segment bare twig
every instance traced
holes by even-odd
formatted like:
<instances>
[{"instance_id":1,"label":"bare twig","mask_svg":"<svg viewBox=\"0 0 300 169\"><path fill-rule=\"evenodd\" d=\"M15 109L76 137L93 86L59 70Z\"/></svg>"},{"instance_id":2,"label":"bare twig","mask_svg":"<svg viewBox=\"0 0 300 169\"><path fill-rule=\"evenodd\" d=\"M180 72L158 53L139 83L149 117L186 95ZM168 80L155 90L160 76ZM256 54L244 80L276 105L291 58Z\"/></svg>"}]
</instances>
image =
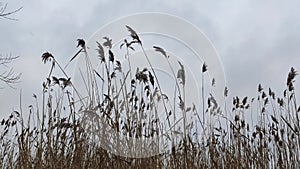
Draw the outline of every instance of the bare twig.
<instances>
[{"instance_id":1,"label":"bare twig","mask_svg":"<svg viewBox=\"0 0 300 169\"><path fill-rule=\"evenodd\" d=\"M4 18L5 19L17 21L19 19L16 19L9 16L12 15L20 11L23 7L20 7L16 9L11 11L7 11L7 9L8 3L5 3L4 5L0 3L0 18Z\"/></svg>"},{"instance_id":2,"label":"bare twig","mask_svg":"<svg viewBox=\"0 0 300 169\"><path fill-rule=\"evenodd\" d=\"M8 69L0 73L0 81L4 82L5 83L12 88L14 88L13 85L20 82L21 74L22 73L16 73L13 68ZM3 57L0 54L0 66L8 67L8 63L9 64L14 60L20 57L18 56L13 56L11 55Z\"/></svg>"}]
</instances>

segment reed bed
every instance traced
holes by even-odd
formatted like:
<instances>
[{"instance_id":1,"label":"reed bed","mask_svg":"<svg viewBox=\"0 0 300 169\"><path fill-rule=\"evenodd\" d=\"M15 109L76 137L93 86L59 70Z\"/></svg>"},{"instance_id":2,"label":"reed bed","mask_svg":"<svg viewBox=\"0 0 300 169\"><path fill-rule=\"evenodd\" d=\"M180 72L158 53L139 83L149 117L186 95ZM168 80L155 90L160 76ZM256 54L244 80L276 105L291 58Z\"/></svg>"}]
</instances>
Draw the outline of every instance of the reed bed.
<instances>
[{"instance_id":1,"label":"reed bed","mask_svg":"<svg viewBox=\"0 0 300 169\"><path fill-rule=\"evenodd\" d=\"M163 48L154 45L154 50L159 53L165 58L176 81L174 85L176 98L168 98L161 87L161 82L156 73L139 36L131 27L126 26L130 35L121 46L125 51L129 69L125 71L120 61L116 60L112 47L111 39L106 37L97 43L97 56L90 56L84 40L78 39L78 52L70 61L78 57L83 57L85 67L81 74L85 84L85 89L88 95L83 97L65 70L51 53L45 52L42 56L42 61L50 66L49 74L43 83L41 96L33 95L34 103L27 108L12 112L10 116L1 120L0 141L1 145L0 152L1 156L0 163L1 168L168 168L300 168L300 127L299 116L300 108L297 103L294 85L297 71L293 68L289 71L283 96L275 95L271 88L265 89L259 83L256 98L238 97L228 98L228 88L224 89L225 106L220 108L212 94L207 99L203 93L201 100L202 110L198 110L191 105L186 105L185 91L186 87L185 67L180 61L178 65L173 65L168 61L169 56ZM139 144L139 139L146 143L148 137L162 142L161 136L168 128L172 129L164 136L168 138L172 146L164 148L165 152L156 153L157 151ZM130 53L134 50L141 50L149 66L145 68L134 69L130 65ZM174 117L176 113L182 116L180 122L185 130L180 131L176 126L179 120ZM92 65L90 57L97 57L99 62L99 68L95 69ZM203 63L202 68L202 75L204 77L210 66ZM189 123L187 114L193 114L193 124ZM217 119L217 123L209 123L209 117ZM207 91L204 84L202 77L202 93ZM137 152L154 153L150 157ZM107 147L97 144L96 140L101 143L105 142ZM117 146L116 152L108 151ZM165 146L163 143L153 147Z\"/></svg>"}]
</instances>

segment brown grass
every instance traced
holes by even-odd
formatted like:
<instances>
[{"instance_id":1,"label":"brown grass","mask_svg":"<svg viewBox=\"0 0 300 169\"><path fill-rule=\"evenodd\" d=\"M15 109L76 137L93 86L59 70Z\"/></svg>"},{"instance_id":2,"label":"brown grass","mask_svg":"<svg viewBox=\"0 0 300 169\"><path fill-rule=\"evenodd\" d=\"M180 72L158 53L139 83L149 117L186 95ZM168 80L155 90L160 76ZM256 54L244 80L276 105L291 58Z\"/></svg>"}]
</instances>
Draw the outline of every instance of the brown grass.
<instances>
[{"instance_id":1,"label":"brown grass","mask_svg":"<svg viewBox=\"0 0 300 169\"><path fill-rule=\"evenodd\" d=\"M287 76L287 87L282 97L276 96L271 89L265 90L259 85L257 98L245 98L234 97L232 105L228 107L228 88L224 92L224 99L226 99L226 105L224 109L220 110L213 96L206 98L202 97L204 108L201 113L185 104L185 79L184 66L180 63L177 77L174 70L176 66L169 64L175 77L179 81L175 83L178 99L169 99L164 95L154 70L145 52L145 56L149 63L150 69L123 70L121 64L115 57L108 37L104 44L98 43L98 56L101 67L98 71L92 68L84 42L78 45L86 63L86 70L83 77L86 82L86 89L89 93L88 98L82 98L69 77L51 53L43 53L42 60L46 63L51 62L49 75L43 85L43 93L41 97L34 95L35 104L31 105L28 109L12 112L10 116L1 121L1 151L0 168L282 168L300 168L300 130L299 114L300 108L296 102L294 83L297 73L293 67ZM175 113L178 107L184 118L183 125L187 127L185 114L189 111L194 112L197 125L193 125L189 130L184 130L179 140L175 140L174 133L179 132L175 127L169 136L174 144L167 152L144 158L132 158L117 155L90 141L93 136L87 129L94 130L101 129L97 139L105 139L115 146L125 148L134 143L129 141L120 142L121 138L116 134L106 132L111 131L122 132L125 138L140 138L151 137L159 139L159 133L166 129L160 124L161 120L157 111L159 106L163 107L164 112L168 118L165 127L169 127L176 122ZM125 41L123 45L128 51L139 47L144 51L141 40L133 29L127 26L132 38ZM220 121L213 126L205 123L204 118L207 113L217 117ZM168 61L169 57L162 48L155 46L154 49L162 54ZM60 70L63 77L56 77L53 73L54 69ZM210 67L204 64L202 68L203 77ZM244 117L251 113L251 120ZM206 130L205 134L194 132ZM130 57L127 58L130 66ZM255 119L257 115L257 124Z\"/></svg>"}]
</instances>

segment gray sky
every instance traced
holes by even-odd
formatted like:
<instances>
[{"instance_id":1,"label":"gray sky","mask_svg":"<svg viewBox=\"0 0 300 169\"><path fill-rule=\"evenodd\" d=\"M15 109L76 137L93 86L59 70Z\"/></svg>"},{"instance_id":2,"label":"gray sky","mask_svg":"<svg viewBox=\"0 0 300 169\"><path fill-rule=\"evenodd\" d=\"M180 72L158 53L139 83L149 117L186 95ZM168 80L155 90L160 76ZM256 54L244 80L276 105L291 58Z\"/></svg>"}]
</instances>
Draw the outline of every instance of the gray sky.
<instances>
[{"instance_id":1,"label":"gray sky","mask_svg":"<svg viewBox=\"0 0 300 169\"><path fill-rule=\"evenodd\" d=\"M22 6L23 10L12 16L20 21L13 21L0 19L0 38L0 53L18 55L22 57L13 63L15 70L22 73L22 82L16 86L18 90L7 88L0 90L0 118L15 109L19 109L19 99L20 89L22 89L23 107L27 110L28 104L33 103L32 94L41 94L41 85L49 70L49 65L42 64L41 59L42 52L49 51L64 65L76 51L76 38L88 39L94 32L107 23L120 17L141 12L162 12L172 14L184 18L198 27L212 42L219 54L224 67L227 83L231 96L256 96L257 86L261 82L265 88L270 87L277 91L277 95L281 95L286 82L286 77L291 65L300 71L300 21L300 1L266 1L262 2L257 0L239 1L197 1L187 0L181 1L177 0L167 1L156 0L146 1L130 0L126 1L106 0L88 0L84 1L64 0L57 1L39 0L9 0L8 10L12 10Z\"/></svg>"}]
</instances>

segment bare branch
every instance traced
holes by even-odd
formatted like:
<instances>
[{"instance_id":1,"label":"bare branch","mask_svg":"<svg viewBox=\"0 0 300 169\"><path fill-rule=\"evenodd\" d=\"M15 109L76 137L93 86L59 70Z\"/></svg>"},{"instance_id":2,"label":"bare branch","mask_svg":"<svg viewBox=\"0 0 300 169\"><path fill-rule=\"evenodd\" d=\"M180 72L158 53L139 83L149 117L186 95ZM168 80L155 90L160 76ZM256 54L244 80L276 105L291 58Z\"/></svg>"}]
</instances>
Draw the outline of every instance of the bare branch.
<instances>
[{"instance_id":1,"label":"bare branch","mask_svg":"<svg viewBox=\"0 0 300 169\"><path fill-rule=\"evenodd\" d=\"M22 73L17 73L12 69L14 68L10 68L10 69L5 71L1 73L0 74L0 81L4 82L5 83L12 88L14 88L13 85L20 82L21 74ZM10 55L8 56L2 57L2 55L0 55L0 66L3 66L8 67L8 63L9 64L14 60L20 57L18 56L14 56Z\"/></svg>"},{"instance_id":2,"label":"bare branch","mask_svg":"<svg viewBox=\"0 0 300 169\"><path fill-rule=\"evenodd\" d=\"M1 2L0 5L0 19L1 17L9 20L14 20L16 21L17 19L9 17L9 16L14 14L20 11L23 7L21 7L12 11L7 11L7 9L8 3L5 3L4 6Z\"/></svg>"},{"instance_id":3,"label":"bare branch","mask_svg":"<svg viewBox=\"0 0 300 169\"><path fill-rule=\"evenodd\" d=\"M12 68L8 71L6 71L1 74L0 75L0 81L3 81L4 82L9 86L13 88L13 86L12 85L20 82L21 74L22 73L16 74Z\"/></svg>"},{"instance_id":4,"label":"bare branch","mask_svg":"<svg viewBox=\"0 0 300 169\"><path fill-rule=\"evenodd\" d=\"M12 56L11 54L8 56L2 56L0 53L0 67L1 65L4 66L8 66L6 65L12 62L12 61L20 57L18 56Z\"/></svg>"}]
</instances>

